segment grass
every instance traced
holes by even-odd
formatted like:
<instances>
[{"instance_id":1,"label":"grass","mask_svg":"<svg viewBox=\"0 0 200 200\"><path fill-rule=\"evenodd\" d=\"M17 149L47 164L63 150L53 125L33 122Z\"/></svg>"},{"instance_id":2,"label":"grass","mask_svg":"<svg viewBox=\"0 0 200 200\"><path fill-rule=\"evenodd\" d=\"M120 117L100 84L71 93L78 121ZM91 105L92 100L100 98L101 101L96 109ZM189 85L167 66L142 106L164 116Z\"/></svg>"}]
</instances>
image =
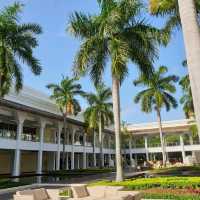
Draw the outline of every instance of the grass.
<instances>
[{"instance_id":1,"label":"grass","mask_svg":"<svg viewBox=\"0 0 200 200\"><path fill-rule=\"evenodd\" d=\"M200 196L196 195L182 195L166 194L156 194L158 193L151 194L147 193L143 193L143 198L148 199L161 199L176 200L200 200Z\"/></svg>"},{"instance_id":2,"label":"grass","mask_svg":"<svg viewBox=\"0 0 200 200\"><path fill-rule=\"evenodd\" d=\"M138 190L142 193L144 198L149 199L164 199L185 200L200 200L200 177L160 177L158 178L151 178L129 179L122 182L106 181L100 181L89 184L91 186L99 185L114 186L123 186L128 190Z\"/></svg>"},{"instance_id":3,"label":"grass","mask_svg":"<svg viewBox=\"0 0 200 200\"><path fill-rule=\"evenodd\" d=\"M161 176L200 176L200 166L184 166L186 167L182 166L184 167L175 167L159 169L156 169L149 171L151 174Z\"/></svg>"},{"instance_id":4,"label":"grass","mask_svg":"<svg viewBox=\"0 0 200 200\"><path fill-rule=\"evenodd\" d=\"M18 182L14 182L10 180L4 179L6 180L0 180L0 189L3 189L15 187L26 185L29 183L26 182L21 182L23 181Z\"/></svg>"},{"instance_id":5,"label":"grass","mask_svg":"<svg viewBox=\"0 0 200 200\"><path fill-rule=\"evenodd\" d=\"M140 190L154 188L168 188L175 189L194 188L192 189L200 188L200 177L160 177L156 178L147 178L133 179L129 179L122 182L105 181L101 181L90 184L93 185L104 185L119 186L123 186L128 189L133 190Z\"/></svg>"}]
</instances>

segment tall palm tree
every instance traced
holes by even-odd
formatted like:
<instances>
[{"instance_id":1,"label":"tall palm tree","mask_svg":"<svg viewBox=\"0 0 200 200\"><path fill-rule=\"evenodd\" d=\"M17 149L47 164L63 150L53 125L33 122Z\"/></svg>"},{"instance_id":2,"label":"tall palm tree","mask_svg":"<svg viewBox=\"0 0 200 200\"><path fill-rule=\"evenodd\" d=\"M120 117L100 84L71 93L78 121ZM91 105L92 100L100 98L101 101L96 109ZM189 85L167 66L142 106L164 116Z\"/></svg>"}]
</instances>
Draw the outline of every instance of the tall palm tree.
<instances>
[{"instance_id":1,"label":"tall palm tree","mask_svg":"<svg viewBox=\"0 0 200 200\"><path fill-rule=\"evenodd\" d=\"M180 100L180 103L183 104L183 108L186 118L194 117L194 107L192 95L190 83L189 76L188 74L184 76L183 76L179 82L180 87L181 86L183 93L183 95ZM187 65L187 61L184 61L183 64L184 67L188 66Z\"/></svg>"},{"instance_id":2,"label":"tall palm tree","mask_svg":"<svg viewBox=\"0 0 200 200\"><path fill-rule=\"evenodd\" d=\"M103 131L104 127L112 124L113 122L113 113L112 108L113 110L113 105L110 101L112 96L112 92L110 88L107 88L104 84L100 84L96 86L96 93L89 93L85 95L86 98L88 102L89 106L85 111L84 114L84 118L89 127L90 128L94 130L98 128L99 132L100 153L101 160L100 164L100 168L103 168L104 164L103 143Z\"/></svg>"},{"instance_id":3,"label":"tall palm tree","mask_svg":"<svg viewBox=\"0 0 200 200\"><path fill-rule=\"evenodd\" d=\"M42 33L42 28L38 24L32 23L19 23L20 21L18 16L22 9L23 5L19 3L15 3L12 5L4 8L0 13L0 97L5 96L9 91L12 85L15 84L15 90L18 92L21 88L22 90L23 82L22 67L19 61L26 64L31 70L35 75L39 75L41 72L41 66L38 60L34 57L33 53L33 49L38 46L38 42L35 36Z\"/></svg>"},{"instance_id":4,"label":"tall palm tree","mask_svg":"<svg viewBox=\"0 0 200 200\"><path fill-rule=\"evenodd\" d=\"M111 61L110 69L112 78L112 91L113 107L115 131L116 153L116 169L117 167L116 181L122 181L123 179L121 155L120 112L120 100L119 95L120 85L126 77L128 73L128 62L131 61L139 67L139 71L148 74L152 71L152 62L156 57L158 52L156 46L157 42L166 42L166 35L162 37L160 31L146 22L144 18L141 19L140 12L142 8L142 4L136 0L122 0L118 1L112 0L97 0L100 8L100 13L95 15L88 15L81 13L75 12L71 17L68 30L72 33L72 35L82 40L81 46L76 56L74 70L77 75L84 75L89 73L92 80L96 85L101 80L108 61Z\"/></svg>"},{"instance_id":5,"label":"tall palm tree","mask_svg":"<svg viewBox=\"0 0 200 200\"><path fill-rule=\"evenodd\" d=\"M64 76L59 84L48 84L47 87L48 89L52 90L52 94L49 98L54 99L58 107L62 114L63 118L64 127L63 140L63 150L62 169L65 169L65 163L66 165L65 158L65 148L67 132L66 128L67 124L67 116L70 115L77 115L81 110L80 104L79 103L76 97L84 94L84 93L81 89L81 85L77 83L77 79L73 78L65 77Z\"/></svg>"},{"instance_id":6,"label":"tall palm tree","mask_svg":"<svg viewBox=\"0 0 200 200\"><path fill-rule=\"evenodd\" d=\"M165 107L168 112L172 108L170 107L176 108L178 104L176 100L172 95L176 92L176 87L175 89L174 83L178 81L178 77L173 75L166 75L167 71L168 73L167 67L163 66L160 66L158 70L154 72L152 76L148 79L145 78L147 77L142 76L133 82L135 86L143 86L146 88L140 92L136 95L134 99L135 103L137 103L141 102L141 107L143 112L149 113L153 110L155 110L157 114L157 118L159 127L160 138L162 151L163 161L164 166L166 163L165 147L164 143L162 126L161 111L162 107Z\"/></svg>"},{"instance_id":7,"label":"tall palm tree","mask_svg":"<svg viewBox=\"0 0 200 200\"><path fill-rule=\"evenodd\" d=\"M200 76L200 19L200 0L150 0L151 13L162 16L167 15L169 18L168 23L168 27L174 28L178 25L181 25L184 37L185 47L186 51L186 55L191 86L193 99L195 114L196 119L198 128L200 130L200 86L199 78ZM200 132L199 134L199 140L200 138Z\"/></svg>"}]
</instances>

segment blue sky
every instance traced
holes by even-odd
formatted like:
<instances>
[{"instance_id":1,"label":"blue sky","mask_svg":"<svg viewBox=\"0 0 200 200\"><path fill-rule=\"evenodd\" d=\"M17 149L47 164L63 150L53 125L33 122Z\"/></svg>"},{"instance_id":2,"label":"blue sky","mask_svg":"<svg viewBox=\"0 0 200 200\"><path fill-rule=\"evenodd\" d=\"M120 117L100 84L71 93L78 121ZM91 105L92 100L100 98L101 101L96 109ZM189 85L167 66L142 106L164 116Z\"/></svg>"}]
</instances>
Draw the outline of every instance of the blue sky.
<instances>
[{"instance_id":1,"label":"blue sky","mask_svg":"<svg viewBox=\"0 0 200 200\"><path fill-rule=\"evenodd\" d=\"M79 47L80 42L65 31L70 14L74 11L80 11L92 13L98 12L98 6L95 0L21 0L25 5L21 18L21 22L35 22L40 24L43 29L43 34L39 38L39 47L35 50L35 54L40 61L43 67L43 73L38 77L33 76L26 66L23 67L24 77L24 84L49 94L49 92L45 86L51 82L58 83L61 78L61 74L72 76L72 66L74 57ZM138 76L138 71L134 65L130 65L129 69L130 69L128 78L124 82L121 88L121 109L122 119L130 123L150 122L156 120L155 113L149 114L142 113L140 110L140 106L133 103L133 98L136 93L142 89L133 86L132 81ZM186 70L181 65L182 60L185 59L185 54L183 40L181 31L178 31L173 34L170 44L165 48L160 48L160 57L155 66L164 65L169 67L169 73L175 74L181 76L185 74ZM184 118L181 105L178 108L167 113L163 109L162 114L163 120L172 120ZM85 77L80 80L82 86L85 91L93 91L93 86L88 77ZM163 19L148 17L148 21L156 26L161 27L163 24ZM109 71L109 67L104 77L105 81L108 86L111 86L111 80ZM15 0L0 0L0 8L13 3ZM176 98L179 99L181 95L181 89L177 86ZM83 109L86 107L85 101L80 99Z\"/></svg>"}]
</instances>

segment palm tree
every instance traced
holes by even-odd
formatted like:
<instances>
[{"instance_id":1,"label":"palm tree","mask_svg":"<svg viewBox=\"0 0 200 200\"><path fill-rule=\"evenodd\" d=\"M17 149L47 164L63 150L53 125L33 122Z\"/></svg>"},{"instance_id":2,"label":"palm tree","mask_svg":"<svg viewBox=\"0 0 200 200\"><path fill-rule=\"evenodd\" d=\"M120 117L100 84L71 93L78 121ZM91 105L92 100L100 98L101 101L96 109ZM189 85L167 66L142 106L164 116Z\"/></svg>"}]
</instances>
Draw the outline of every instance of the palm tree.
<instances>
[{"instance_id":1,"label":"palm tree","mask_svg":"<svg viewBox=\"0 0 200 200\"><path fill-rule=\"evenodd\" d=\"M191 87L193 99L195 114L196 119L198 128L200 131L200 108L199 104L200 100L200 84L199 80L200 74L200 21L200 1L198 0L160 0L150 0L151 10L153 14L162 16L167 15L168 17L168 27L174 28L175 27L181 25L184 37L185 47L186 51L186 55L190 80ZM199 134L199 140L200 138L200 132Z\"/></svg>"},{"instance_id":2,"label":"palm tree","mask_svg":"<svg viewBox=\"0 0 200 200\"><path fill-rule=\"evenodd\" d=\"M192 95L190 83L189 76L188 74L184 76L183 76L179 82L180 87L181 86L183 93L183 95L180 100L180 103L183 104L183 108L186 118L194 117L194 108ZM184 67L188 66L187 65L187 61L184 61L183 64Z\"/></svg>"},{"instance_id":3,"label":"palm tree","mask_svg":"<svg viewBox=\"0 0 200 200\"><path fill-rule=\"evenodd\" d=\"M100 164L100 168L103 168L104 164L103 145L103 131L104 127L109 125L113 123L113 113L112 108L113 110L113 105L110 101L110 100L112 96L112 92L110 88L106 88L104 84L99 84L96 88L96 93L89 93L85 95L86 98L88 102L89 106L85 111L84 114L84 118L89 127L90 128L94 130L98 128L99 132L100 154L101 160Z\"/></svg>"},{"instance_id":4,"label":"palm tree","mask_svg":"<svg viewBox=\"0 0 200 200\"><path fill-rule=\"evenodd\" d=\"M67 132L66 128L67 124L67 116L70 115L77 115L81 110L80 104L76 98L76 97L84 94L84 93L81 89L81 85L77 83L77 79L73 78L66 77L62 77L62 79L60 83L58 84L49 84L48 83L47 88L52 90L52 94L49 98L54 99L58 107L62 114L63 118L64 125L63 142L63 150L62 169L65 169L65 152L66 136Z\"/></svg>"},{"instance_id":5,"label":"palm tree","mask_svg":"<svg viewBox=\"0 0 200 200\"><path fill-rule=\"evenodd\" d=\"M82 40L81 46L76 56L74 68L75 74L80 75L84 75L89 73L91 78L95 85L102 80L102 76L105 70L107 62L111 63L110 69L112 78L112 94L115 132L116 152L116 169L117 167L116 181L122 181L123 179L121 155L120 112L120 100L119 95L120 85L126 77L128 73L128 62L130 61L136 64L141 72L148 74L152 71L152 62L156 57L158 52L156 46L157 42L166 42L167 36L165 34L162 38L160 31L146 22L144 18L140 19L140 12L142 8L142 4L136 0L122 0L118 1L112 0L97 0L100 8L100 13L95 15L88 15L76 12L71 16L70 23L68 30L72 33L72 35Z\"/></svg>"},{"instance_id":6,"label":"palm tree","mask_svg":"<svg viewBox=\"0 0 200 200\"><path fill-rule=\"evenodd\" d=\"M34 23L30 23L20 24L19 21L20 21L18 16L22 9L23 5L19 3L14 3L14 4L3 9L0 13L0 97L5 96L9 91L12 85L15 84L15 90L18 92L21 88L22 90L23 82L22 67L18 61L25 63L31 70L33 74L38 75L41 73L41 66L39 62L33 55L33 49L38 46L38 42L35 36L41 34L42 30L39 25Z\"/></svg>"},{"instance_id":7,"label":"palm tree","mask_svg":"<svg viewBox=\"0 0 200 200\"><path fill-rule=\"evenodd\" d=\"M178 104L176 100L172 95L176 92L176 87L175 89L174 83L178 81L178 77L173 75L166 75L167 71L168 73L167 67L163 66L162 66L156 71L155 71L153 75L148 79L145 78L147 77L142 76L133 82L135 86L143 86L146 88L145 89L138 93L134 99L135 103L137 103L141 102L141 107L143 112L149 113L153 110L155 110L157 114L157 116L159 127L160 138L162 151L163 159L163 163L165 166L166 162L165 147L164 143L162 126L161 111L162 107L165 107L168 112L172 108L170 107L176 108Z\"/></svg>"}]
</instances>

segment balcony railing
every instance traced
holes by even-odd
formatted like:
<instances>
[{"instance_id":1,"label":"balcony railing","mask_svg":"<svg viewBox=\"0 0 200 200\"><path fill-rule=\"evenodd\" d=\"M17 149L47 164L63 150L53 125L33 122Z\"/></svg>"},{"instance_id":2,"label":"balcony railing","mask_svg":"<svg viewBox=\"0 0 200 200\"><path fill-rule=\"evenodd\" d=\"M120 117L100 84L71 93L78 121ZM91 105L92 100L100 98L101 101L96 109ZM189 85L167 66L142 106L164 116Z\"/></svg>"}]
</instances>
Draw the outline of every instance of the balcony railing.
<instances>
[{"instance_id":1,"label":"balcony railing","mask_svg":"<svg viewBox=\"0 0 200 200\"><path fill-rule=\"evenodd\" d=\"M12 139L16 139L16 131L2 129L0 131L0 138Z\"/></svg>"},{"instance_id":2,"label":"balcony railing","mask_svg":"<svg viewBox=\"0 0 200 200\"><path fill-rule=\"evenodd\" d=\"M167 141L166 146L180 146L180 142L168 142Z\"/></svg>"},{"instance_id":3,"label":"balcony railing","mask_svg":"<svg viewBox=\"0 0 200 200\"><path fill-rule=\"evenodd\" d=\"M151 143L153 144L148 144L148 148L154 148L161 147L161 144L159 143L153 143L155 144Z\"/></svg>"},{"instance_id":4,"label":"balcony railing","mask_svg":"<svg viewBox=\"0 0 200 200\"><path fill-rule=\"evenodd\" d=\"M21 136L21 140L25 141L38 142L39 142L39 136L31 134L23 133Z\"/></svg>"}]
</instances>

